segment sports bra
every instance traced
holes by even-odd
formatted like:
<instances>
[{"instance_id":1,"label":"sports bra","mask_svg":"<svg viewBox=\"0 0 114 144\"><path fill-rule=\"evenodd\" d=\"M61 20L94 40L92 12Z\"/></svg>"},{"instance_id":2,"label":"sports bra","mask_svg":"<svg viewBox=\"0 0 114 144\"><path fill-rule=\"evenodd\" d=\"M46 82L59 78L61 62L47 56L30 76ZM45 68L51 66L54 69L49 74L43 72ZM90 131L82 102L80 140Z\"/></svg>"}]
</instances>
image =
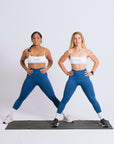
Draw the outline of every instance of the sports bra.
<instances>
[{"instance_id":1,"label":"sports bra","mask_svg":"<svg viewBox=\"0 0 114 144\"><path fill-rule=\"evenodd\" d=\"M47 60L45 56L45 49L44 51L44 55L42 56L31 56L29 51L28 62L29 63L46 63Z\"/></svg>"},{"instance_id":2,"label":"sports bra","mask_svg":"<svg viewBox=\"0 0 114 144\"><path fill-rule=\"evenodd\" d=\"M70 58L71 65L72 64L87 64L87 57L85 56L79 57L75 57L71 55Z\"/></svg>"}]
</instances>

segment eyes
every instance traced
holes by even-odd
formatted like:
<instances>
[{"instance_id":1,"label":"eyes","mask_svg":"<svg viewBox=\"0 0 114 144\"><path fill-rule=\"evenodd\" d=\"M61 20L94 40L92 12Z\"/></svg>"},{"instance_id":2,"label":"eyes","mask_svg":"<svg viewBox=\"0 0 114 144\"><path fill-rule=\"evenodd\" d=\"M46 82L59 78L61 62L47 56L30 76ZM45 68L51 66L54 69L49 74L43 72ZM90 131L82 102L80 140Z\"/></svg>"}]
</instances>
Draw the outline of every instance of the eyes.
<instances>
[{"instance_id":1,"label":"eyes","mask_svg":"<svg viewBox=\"0 0 114 144\"><path fill-rule=\"evenodd\" d=\"M74 40L81 40L81 37L76 37L78 38L74 38Z\"/></svg>"},{"instance_id":2,"label":"eyes","mask_svg":"<svg viewBox=\"0 0 114 144\"><path fill-rule=\"evenodd\" d=\"M34 37L31 39L41 39L38 37Z\"/></svg>"}]
</instances>

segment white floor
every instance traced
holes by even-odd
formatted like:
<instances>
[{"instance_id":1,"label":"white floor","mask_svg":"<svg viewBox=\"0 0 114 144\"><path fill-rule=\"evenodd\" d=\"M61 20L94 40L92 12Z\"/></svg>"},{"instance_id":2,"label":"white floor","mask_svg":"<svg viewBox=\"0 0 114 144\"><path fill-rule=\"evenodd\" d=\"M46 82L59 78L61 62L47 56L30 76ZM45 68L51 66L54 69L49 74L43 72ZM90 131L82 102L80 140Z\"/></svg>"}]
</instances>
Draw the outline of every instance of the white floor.
<instances>
[{"instance_id":1,"label":"white floor","mask_svg":"<svg viewBox=\"0 0 114 144\"><path fill-rule=\"evenodd\" d=\"M114 130L5 130L5 128L7 125L2 124L3 118L5 114L5 112L3 115L3 110L0 115L0 144L38 144L38 142L42 143L43 144L63 144L61 143L68 144L74 143L79 144L90 144L88 143L97 144L113 144L114 142ZM36 116L29 113L18 112L14 117L15 120L37 120L46 119L47 115ZM114 125L113 120L110 120L110 122L112 126ZM54 118L48 116L50 120Z\"/></svg>"}]
</instances>

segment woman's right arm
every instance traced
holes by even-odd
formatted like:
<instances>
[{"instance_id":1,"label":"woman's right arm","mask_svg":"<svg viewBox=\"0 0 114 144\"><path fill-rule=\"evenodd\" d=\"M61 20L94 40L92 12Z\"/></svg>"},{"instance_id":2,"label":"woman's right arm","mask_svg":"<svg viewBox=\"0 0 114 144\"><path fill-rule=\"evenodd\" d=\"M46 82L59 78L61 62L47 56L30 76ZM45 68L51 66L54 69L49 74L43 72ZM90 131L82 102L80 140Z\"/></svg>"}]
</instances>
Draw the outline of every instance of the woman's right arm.
<instances>
[{"instance_id":1,"label":"woman's right arm","mask_svg":"<svg viewBox=\"0 0 114 144\"><path fill-rule=\"evenodd\" d=\"M22 54L20 61L21 66L26 70L27 70L27 68L25 64L25 60L27 57L27 50L25 49Z\"/></svg>"},{"instance_id":2,"label":"woman's right arm","mask_svg":"<svg viewBox=\"0 0 114 144\"><path fill-rule=\"evenodd\" d=\"M29 75L32 73L32 69L31 71L29 67L28 69L25 64L25 59L27 59L28 55L28 49L25 49L22 54L20 61L21 66L22 66Z\"/></svg>"},{"instance_id":3,"label":"woman's right arm","mask_svg":"<svg viewBox=\"0 0 114 144\"><path fill-rule=\"evenodd\" d=\"M64 63L66 59L70 56L71 50L67 50L61 57L58 62L59 65L65 74L70 76L74 74L73 73L72 71L68 72L65 67L63 63Z\"/></svg>"}]
</instances>

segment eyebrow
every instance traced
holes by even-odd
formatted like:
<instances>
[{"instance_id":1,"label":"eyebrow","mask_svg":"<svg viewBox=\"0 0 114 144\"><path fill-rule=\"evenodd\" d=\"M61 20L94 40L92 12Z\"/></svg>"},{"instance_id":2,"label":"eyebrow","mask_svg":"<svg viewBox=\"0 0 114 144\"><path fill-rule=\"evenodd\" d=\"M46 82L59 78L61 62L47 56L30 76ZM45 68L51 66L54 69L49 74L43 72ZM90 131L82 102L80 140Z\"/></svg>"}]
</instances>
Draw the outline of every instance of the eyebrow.
<instances>
[{"instance_id":1,"label":"eyebrow","mask_svg":"<svg viewBox=\"0 0 114 144\"><path fill-rule=\"evenodd\" d=\"M35 38L40 38L41 37L37 37ZM34 38L36 37L32 37Z\"/></svg>"}]
</instances>

